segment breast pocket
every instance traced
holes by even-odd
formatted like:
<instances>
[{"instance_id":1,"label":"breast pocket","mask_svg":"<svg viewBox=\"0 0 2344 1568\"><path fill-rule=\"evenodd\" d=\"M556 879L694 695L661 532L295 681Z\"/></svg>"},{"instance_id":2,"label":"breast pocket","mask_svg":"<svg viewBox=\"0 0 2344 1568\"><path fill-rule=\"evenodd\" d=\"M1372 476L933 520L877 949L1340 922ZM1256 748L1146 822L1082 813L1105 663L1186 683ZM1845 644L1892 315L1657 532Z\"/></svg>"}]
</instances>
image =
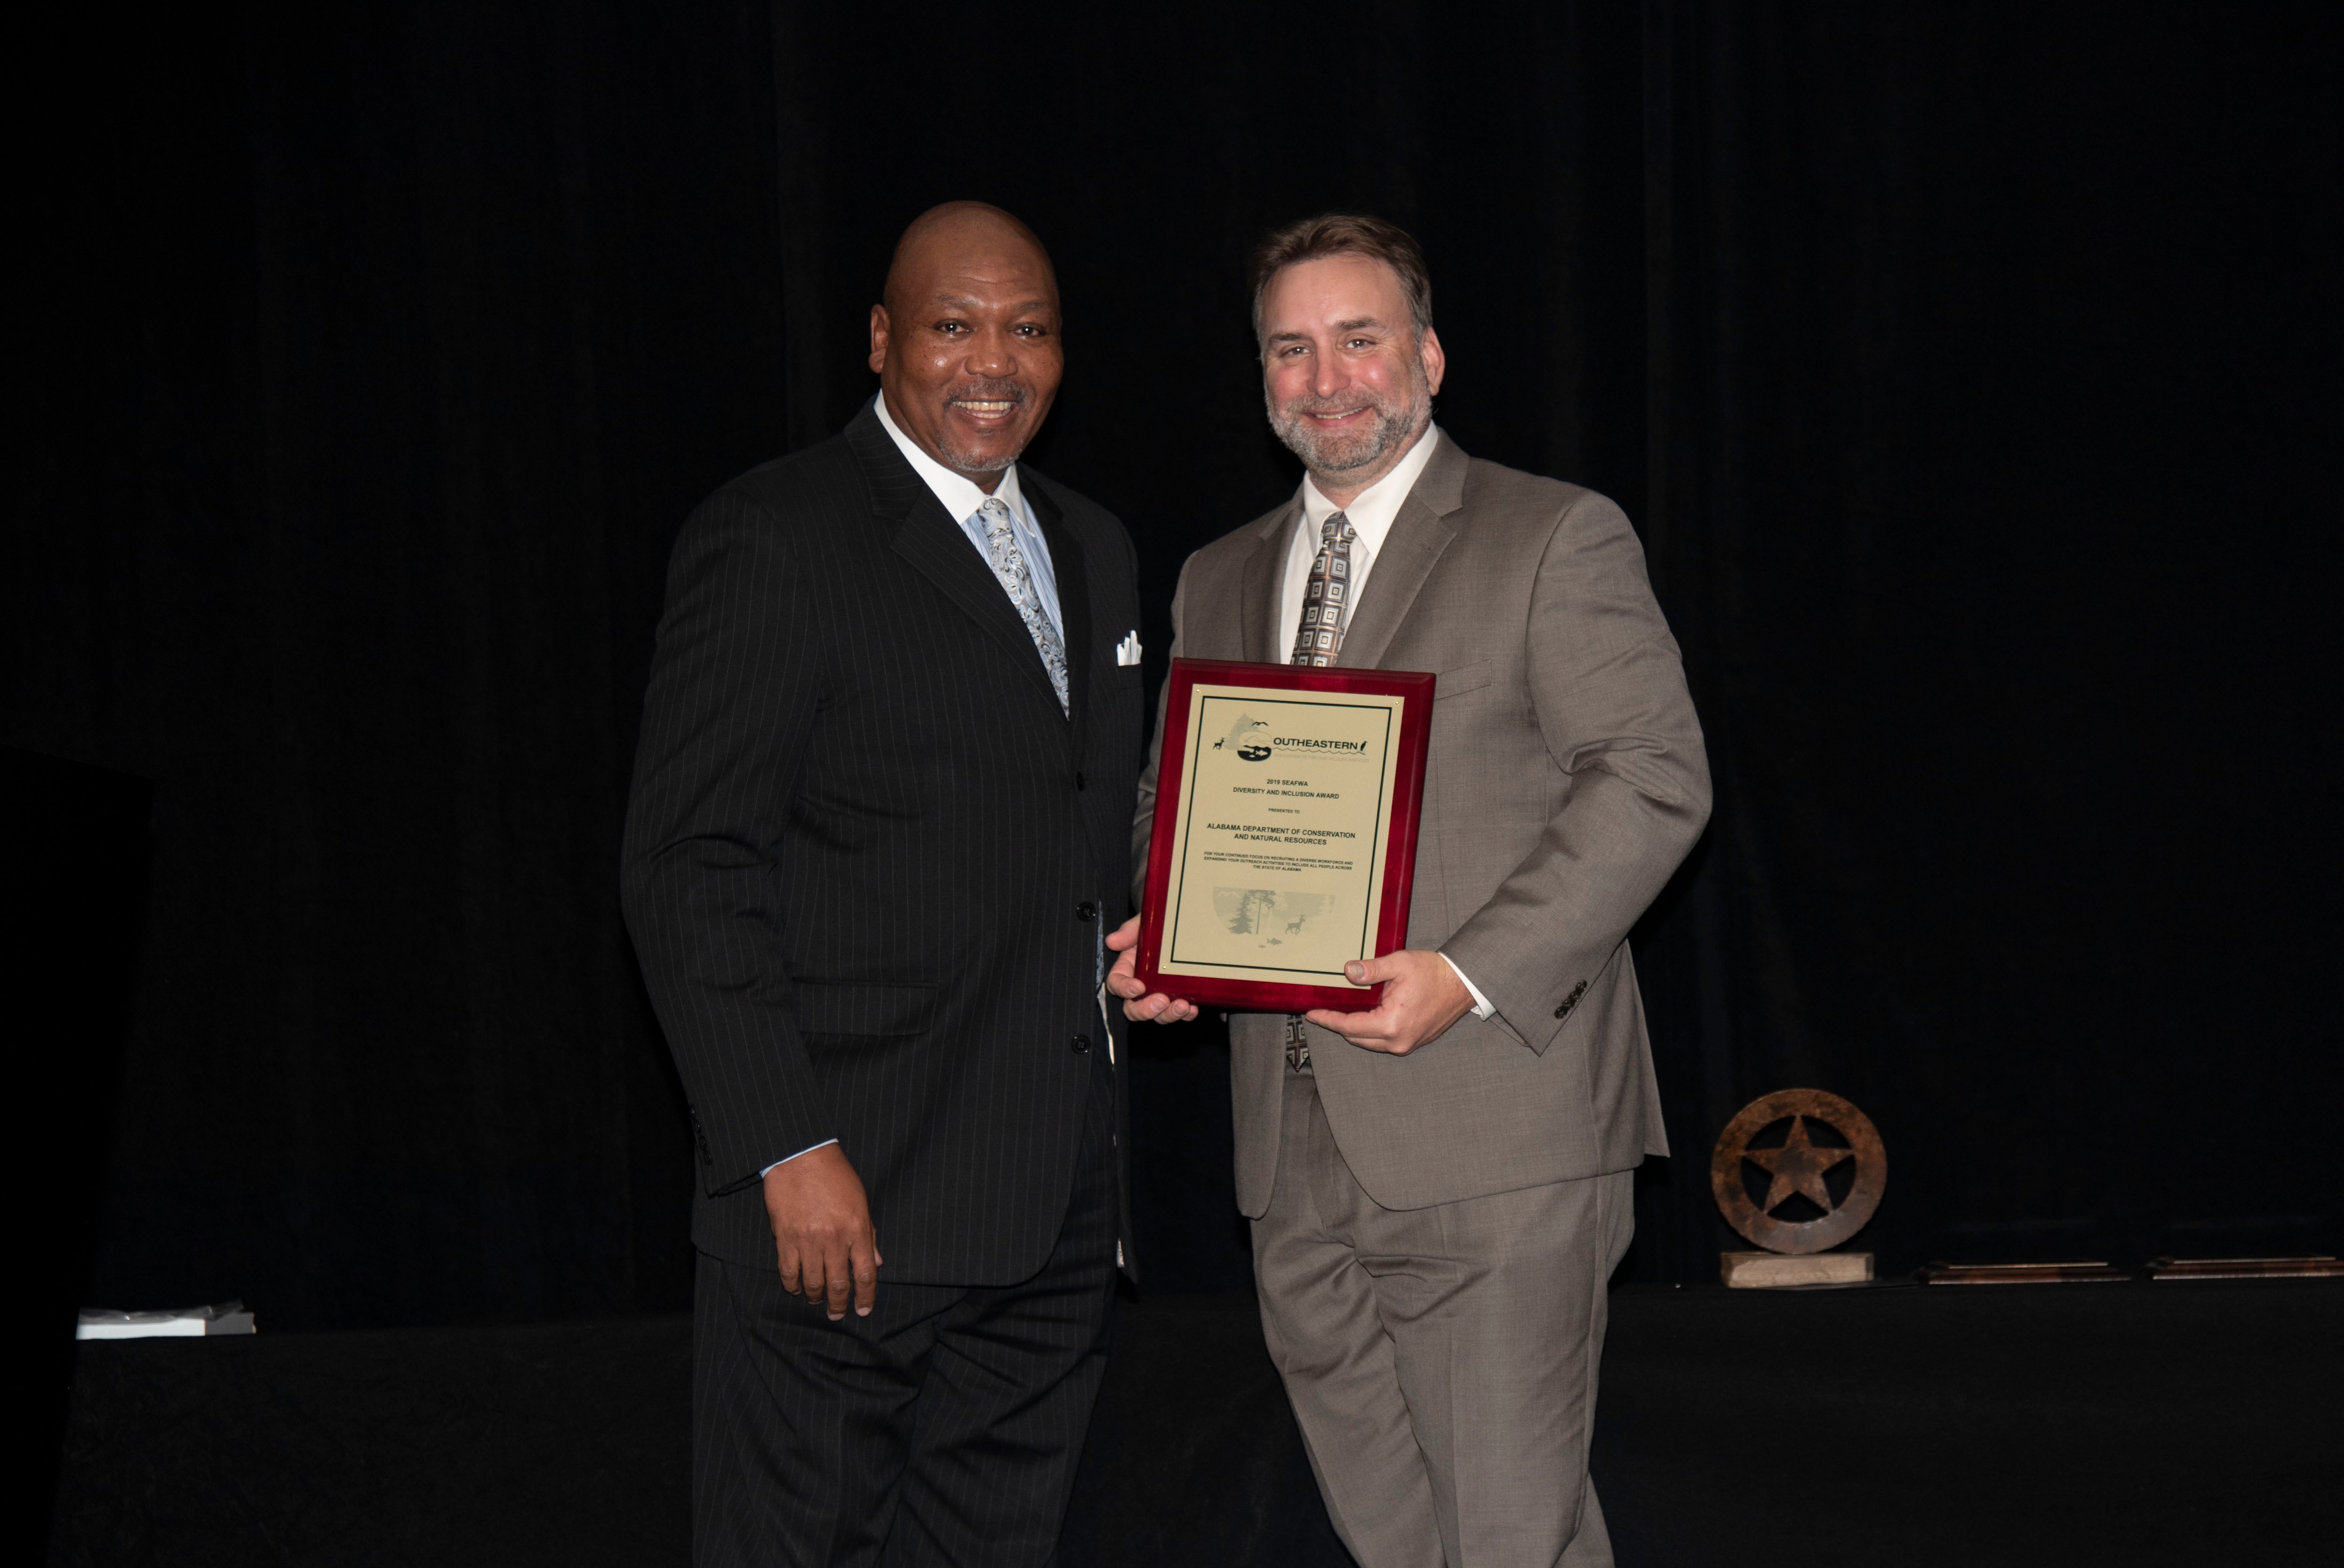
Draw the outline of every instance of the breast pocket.
<instances>
[{"instance_id":1,"label":"breast pocket","mask_svg":"<svg viewBox=\"0 0 2344 1568\"><path fill-rule=\"evenodd\" d=\"M1454 669L1436 673L1435 702L1444 701L1489 686L1494 680L1494 664L1489 660L1479 660Z\"/></svg>"},{"instance_id":2,"label":"breast pocket","mask_svg":"<svg viewBox=\"0 0 2344 1568\"><path fill-rule=\"evenodd\" d=\"M1144 669L1138 666L1110 666L1099 671L1096 684L1094 709L1110 720L1144 717Z\"/></svg>"}]
</instances>

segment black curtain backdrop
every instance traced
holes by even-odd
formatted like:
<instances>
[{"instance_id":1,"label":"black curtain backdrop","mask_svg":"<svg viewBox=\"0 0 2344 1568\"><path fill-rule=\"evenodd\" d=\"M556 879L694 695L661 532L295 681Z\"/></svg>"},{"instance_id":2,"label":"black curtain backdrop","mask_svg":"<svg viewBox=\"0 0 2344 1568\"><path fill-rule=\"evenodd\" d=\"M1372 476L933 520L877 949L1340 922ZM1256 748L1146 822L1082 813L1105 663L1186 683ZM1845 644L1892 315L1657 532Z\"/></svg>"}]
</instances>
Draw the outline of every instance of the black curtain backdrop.
<instances>
[{"instance_id":1,"label":"black curtain backdrop","mask_svg":"<svg viewBox=\"0 0 2344 1568\"><path fill-rule=\"evenodd\" d=\"M1707 1149L1740 1103L1783 1086L1831 1088L1871 1112L1890 1151L1888 1198L1864 1239L1883 1261L2335 1251L2337 855L2334 216L2338 26L2329 7L1367 4L1333 18L1228 5L1089 14L517 0L43 21L15 61L36 283L14 297L20 366L0 741L154 779L152 879L110 1155L59 1154L56 1182L105 1191L92 1301L141 1307L243 1295L272 1328L563 1315L680 1305L689 1289L683 1113L615 908L616 840L667 546L692 503L731 474L834 431L869 392L864 324L896 231L933 201L977 196L1020 212L1054 248L1068 310L1069 377L1035 460L1122 514L1141 547L1153 675L1184 556L1290 493L1299 471L1266 432L1246 321L1243 256L1268 226L1329 206L1379 211L1425 241L1452 375L1439 417L1470 452L1604 489L1639 521L1710 732L1719 808L1704 844L1637 936L1675 1157L1642 1172L1634 1277L1711 1278L1726 1233L1708 1198ZM1132 1068L1140 1238L1151 1291L1231 1287L1248 1275L1229 1187L1225 1041L1208 1022L1154 1036ZM16 998L31 1053L77 1050L73 998Z\"/></svg>"}]
</instances>

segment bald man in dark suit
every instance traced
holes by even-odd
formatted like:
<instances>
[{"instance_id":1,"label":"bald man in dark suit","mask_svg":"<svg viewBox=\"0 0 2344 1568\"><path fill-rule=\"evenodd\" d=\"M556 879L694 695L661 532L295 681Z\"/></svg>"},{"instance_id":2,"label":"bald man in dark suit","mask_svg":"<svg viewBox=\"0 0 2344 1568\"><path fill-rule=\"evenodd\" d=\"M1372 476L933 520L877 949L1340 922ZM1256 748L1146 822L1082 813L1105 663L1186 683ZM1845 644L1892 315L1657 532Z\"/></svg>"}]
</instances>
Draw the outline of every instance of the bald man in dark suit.
<instances>
[{"instance_id":1,"label":"bald man in dark suit","mask_svg":"<svg viewBox=\"0 0 2344 1568\"><path fill-rule=\"evenodd\" d=\"M695 511L676 545L647 701L625 848L626 917L691 1103L702 1185L696 1207L694 1559L705 1568L740 1564L1042 1564L1053 1553L1105 1357L1106 1315L1126 1234L1115 1043L1099 996L1103 928L1129 909L1123 859L1143 737L1134 551L1116 518L1016 460L1048 410L1062 372L1057 291L1047 256L1026 227L998 209L957 203L923 216L902 239L870 332L882 391L836 437L730 482Z\"/></svg>"}]
</instances>

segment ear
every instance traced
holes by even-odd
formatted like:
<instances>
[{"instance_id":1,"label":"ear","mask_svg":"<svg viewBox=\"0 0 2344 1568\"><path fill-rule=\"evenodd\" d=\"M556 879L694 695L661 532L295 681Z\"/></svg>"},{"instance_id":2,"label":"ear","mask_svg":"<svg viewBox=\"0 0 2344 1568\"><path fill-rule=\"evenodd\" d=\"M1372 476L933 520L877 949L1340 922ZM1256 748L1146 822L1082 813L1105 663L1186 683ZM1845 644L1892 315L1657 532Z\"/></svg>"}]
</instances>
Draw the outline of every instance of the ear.
<instances>
[{"instance_id":1,"label":"ear","mask_svg":"<svg viewBox=\"0 0 2344 1568\"><path fill-rule=\"evenodd\" d=\"M1445 356L1436 331L1429 327L1421 335L1419 347L1420 360L1430 394L1436 395L1440 392L1445 372Z\"/></svg>"},{"instance_id":2,"label":"ear","mask_svg":"<svg viewBox=\"0 0 2344 1568\"><path fill-rule=\"evenodd\" d=\"M874 305L872 308L869 326L870 338L869 367L874 373L883 372L890 337L890 319L884 305Z\"/></svg>"}]
</instances>

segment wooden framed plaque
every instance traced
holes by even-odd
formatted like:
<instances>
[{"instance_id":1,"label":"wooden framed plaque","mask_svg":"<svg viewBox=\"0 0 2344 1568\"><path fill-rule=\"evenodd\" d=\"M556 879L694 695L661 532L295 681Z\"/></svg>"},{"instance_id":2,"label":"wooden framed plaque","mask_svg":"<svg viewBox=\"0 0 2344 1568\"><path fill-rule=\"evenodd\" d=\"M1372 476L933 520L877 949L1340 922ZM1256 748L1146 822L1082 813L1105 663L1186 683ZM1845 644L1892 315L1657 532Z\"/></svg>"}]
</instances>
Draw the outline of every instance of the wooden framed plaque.
<instances>
[{"instance_id":1,"label":"wooden framed plaque","mask_svg":"<svg viewBox=\"0 0 2344 1568\"><path fill-rule=\"evenodd\" d=\"M1354 986L1343 974L1345 962L1380 956L1405 946L1435 681L1433 674L1187 659L1172 661L1135 972L1150 990L1199 1004L1259 1011L1368 1010L1379 1002L1381 986Z\"/></svg>"}]
</instances>

